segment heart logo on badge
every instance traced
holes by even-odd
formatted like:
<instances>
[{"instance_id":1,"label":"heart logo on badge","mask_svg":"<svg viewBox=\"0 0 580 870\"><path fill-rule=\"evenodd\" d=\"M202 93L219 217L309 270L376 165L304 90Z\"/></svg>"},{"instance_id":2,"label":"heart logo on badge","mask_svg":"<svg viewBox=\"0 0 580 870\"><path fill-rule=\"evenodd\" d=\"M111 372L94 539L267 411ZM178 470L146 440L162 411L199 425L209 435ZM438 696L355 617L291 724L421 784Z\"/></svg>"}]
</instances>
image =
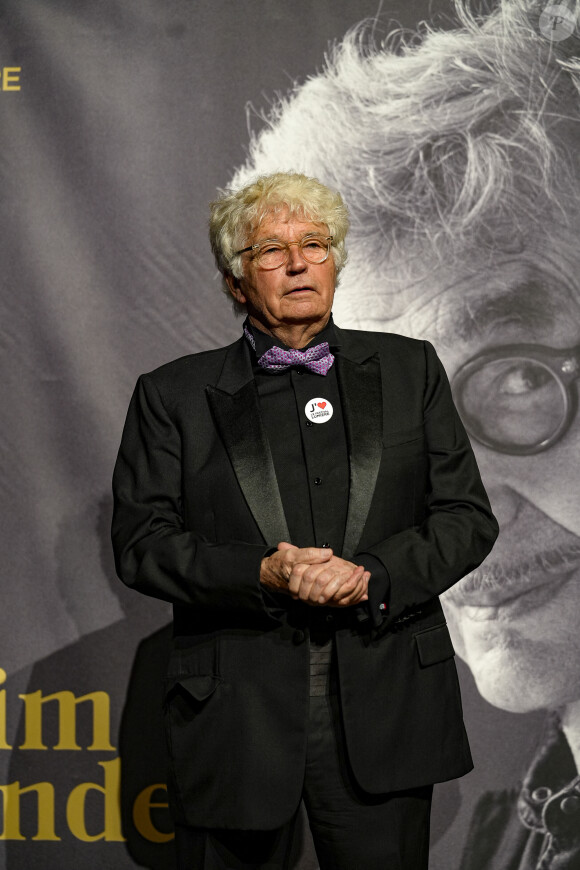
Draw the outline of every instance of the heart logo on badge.
<instances>
[{"instance_id":1,"label":"heart logo on badge","mask_svg":"<svg viewBox=\"0 0 580 870\"><path fill-rule=\"evenodd\" d=\"M314 397L306 403L305 410L304 408L305 415L309 423L315 423L319 424L328 422L333 417L333 407L330 401L321 397Z\"/></svg>"}]
</instances>

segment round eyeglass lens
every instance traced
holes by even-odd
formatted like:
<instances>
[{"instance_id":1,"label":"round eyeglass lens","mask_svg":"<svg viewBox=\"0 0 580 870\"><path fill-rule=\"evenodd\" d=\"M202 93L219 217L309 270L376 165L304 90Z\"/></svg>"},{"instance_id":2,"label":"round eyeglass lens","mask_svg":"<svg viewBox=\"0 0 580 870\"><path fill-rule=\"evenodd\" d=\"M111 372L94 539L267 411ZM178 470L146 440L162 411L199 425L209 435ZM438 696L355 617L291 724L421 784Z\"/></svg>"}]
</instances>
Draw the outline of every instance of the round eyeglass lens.
<instances>
[{"instance_id":1,"label":"round eyeglass lens","mask_svg":"<svg viewBox=\"0 0 580 870\"><path fill-rule=\"evenodd\" d=\"M261 266L266 269L271 269L276 268L282 265L286 262L288 255L288 246L276 243L272 243L266 242L258 250L257 257ZM313 238L306 238L297 243L305 260L313 264L320 264L326 259L328 252L328 244L325 239Z\"/></svg>"},{"instance_id":2,"label":"round eyeglass lens","mask_svg":"<svg viewBox=\"0 0 580 870\"><path fill-rule=\"evenodd\" d=\"M540 361L524 357L510 357L490 361L465 373L458 397L465 423L476 438L489 445L500 445L506 448L524 449L538 446L550 439L559 429L566 417L567 409L567 397L565 387L550 368Z\"/></svg>"},{"instance_id":3,"label":"round eyeglass lens","mask_svg":"<svg viewBox=\"0 0 580 870\"><path fill-rule=\"evenodd\" d=\"M287 254L286 248L277 244L264 244L258 249L257 258L261 266L267 269L276 268L285 262Z\"/></svg>"},{"instance_id":4,"label":"round eyeglass lens","mask_svg":"<svg viewBox=\"0 0 580 870\"><path fill-rule=\"evenodd\" d=\"M310 238L302 241L301 248L302 254L306 260L314 264L322 263L326 258L328 251L328 244L326 240L315 238Z\"/></svg>"}]
</instances>

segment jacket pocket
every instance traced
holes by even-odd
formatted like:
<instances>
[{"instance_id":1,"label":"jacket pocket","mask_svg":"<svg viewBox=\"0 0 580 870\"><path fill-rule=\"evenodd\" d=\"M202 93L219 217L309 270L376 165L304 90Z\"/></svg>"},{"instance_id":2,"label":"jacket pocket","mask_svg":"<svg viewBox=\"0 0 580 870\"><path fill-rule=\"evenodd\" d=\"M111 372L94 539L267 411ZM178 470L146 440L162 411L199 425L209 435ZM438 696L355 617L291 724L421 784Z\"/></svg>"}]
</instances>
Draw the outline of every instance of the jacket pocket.
<instances>
[{"instance_id":1,"label":"jacket pocket","mask_svg":"<svg viewBox=\"0 0 580 870\"><path fill-rule=\"evenodd\" d=\"M208 699L215 691L219 685L223 682L222 678L216 675L199 675L186 675L169 677L166 682L165 702L168 702L173 695L179 692L187 695L195 701L200 703Z\"/></svg>"},{"instance_id":2,"label":"jacket pocket","mask_svg":"<svg viewBox=\"0 0 580 870\"><path fill-rule=\"evenodd\" d=\"M416 642L419 660L422 667L426 667L446 660L453 657L455 653L446 623L443 623L415 633L414 637Z\"/></svg>"}]
</instances>

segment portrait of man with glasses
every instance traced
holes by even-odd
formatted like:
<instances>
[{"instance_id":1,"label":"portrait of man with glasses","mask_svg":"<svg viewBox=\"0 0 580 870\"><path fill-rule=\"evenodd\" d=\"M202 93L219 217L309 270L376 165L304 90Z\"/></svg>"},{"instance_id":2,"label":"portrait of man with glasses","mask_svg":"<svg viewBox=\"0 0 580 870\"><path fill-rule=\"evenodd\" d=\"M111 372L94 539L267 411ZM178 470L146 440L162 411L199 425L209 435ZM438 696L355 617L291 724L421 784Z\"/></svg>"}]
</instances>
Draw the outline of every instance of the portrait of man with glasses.
<instances>
[{"instance_id":1,"label":"portrait of man with glasses","mask_svg":"<svg viewBox=\"0 0 580 870\"><path fill-rule=\"evenodd\" d=\"M580 866L580 428L578 412L580 361L580 206L580 42L572 8L565 8L572 27L553 27L546 3L503 0L479 18L457 3L455 28L423 32L421 42L373 44L363 29L348 35L332 55L325 70L281 101L252 143L250 160L233 178L240 185L250 173L288 166L338 181L353 215L349 262L342 276L334 307L336 318L350 326L428 338L436 344L449 376L456 405L469 434L501 530L497 545L484 564L443 596L455 649L469 666L482 697L499 709L515 713L548 711L548 723L536 756L510 790L481 794L463 851L462 870L569 870ZM503 739L494 731L485 744L490 760Z\"/></svg>"}]
</instances>

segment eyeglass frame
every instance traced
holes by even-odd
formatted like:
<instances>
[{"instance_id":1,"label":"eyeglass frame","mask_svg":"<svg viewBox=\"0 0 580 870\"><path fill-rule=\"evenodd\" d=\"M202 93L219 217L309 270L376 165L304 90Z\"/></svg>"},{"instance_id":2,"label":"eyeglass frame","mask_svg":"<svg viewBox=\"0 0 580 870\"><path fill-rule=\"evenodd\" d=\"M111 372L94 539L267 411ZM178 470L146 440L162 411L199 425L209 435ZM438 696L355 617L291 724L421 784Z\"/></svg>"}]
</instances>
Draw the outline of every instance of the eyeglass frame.
<instances>
[{"instance_id":1,"label":"eyeglass frame","mask_svg":"<svg viewBox=\"0 0 580 870\"><path fill-rule=\"evenodd\" d=\"M578 395L572 389L572 383L580 377L580 345L566 349L558 349L543 345L528 343L499 346L486 350L470 359L460 367L451 379L451 387L459 413L467 431L479 443L497 452L512 455L534 455L549 449L563 437L569 429L576 415L578 408ZM472 373L497 360L513 358L526 358L544 365L554 376L562 392L565 402L565 412L559 425L551 435L535 445L514 445L510 447L492 439L483 437L470 427L468 412L464 409L461 399L461 388Z\"/></svg>"},{"instance_id":2,"label":"eyeglass frame","mask_svg":"<svg viewBox=\"0 0 580 870\"><path fill-rule=\"evenodd\" d=\"M235 252L236 256L259 248L266 244L272 243L280 244L283 250L286 250L285 260L277 266L267 267L260 264L260 267L266 271L271 271L287 264L290 256L290 245L297 245L300 249L301 254L305 261L312 265L319 265L327 261L334 237L331 235L325 237L314 233L308 233L300 239L286 242L278 238L268 238ZM326 242L326 254L324 258L317 262L310 261L304 254L302 247L303 243L310 238L321 240Z\"/></svg>"}]
</instances>

